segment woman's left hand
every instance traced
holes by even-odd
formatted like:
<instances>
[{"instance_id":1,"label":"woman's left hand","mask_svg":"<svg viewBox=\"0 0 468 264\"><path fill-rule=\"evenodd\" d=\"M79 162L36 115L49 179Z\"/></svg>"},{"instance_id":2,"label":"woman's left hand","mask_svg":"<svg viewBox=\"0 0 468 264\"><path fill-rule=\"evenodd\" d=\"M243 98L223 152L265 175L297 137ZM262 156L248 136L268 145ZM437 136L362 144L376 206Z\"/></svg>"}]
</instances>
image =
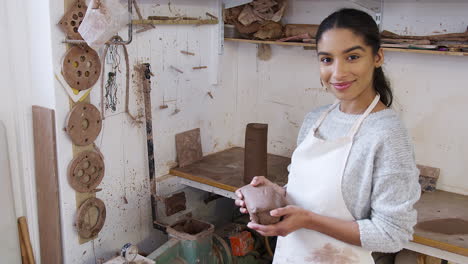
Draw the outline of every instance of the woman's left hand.
<instances>
[{"instance_id":1,"label":"woman's left hand","mask_svg":"<svg viewBox=\"0 0 468 264\"><path fill-rule=\"evenodd\" d=\"M251 222L248 223L248 227L255 230L259 233L264 236L285 236L301 228L305 227L306 224L311 218L312 213L311 212L294 205L289 205L282 208L275 209L270 212L271 215L277 217L284 217L281 221L275 224L269 225L262 225Z\"/></svg>"}]
</instances>

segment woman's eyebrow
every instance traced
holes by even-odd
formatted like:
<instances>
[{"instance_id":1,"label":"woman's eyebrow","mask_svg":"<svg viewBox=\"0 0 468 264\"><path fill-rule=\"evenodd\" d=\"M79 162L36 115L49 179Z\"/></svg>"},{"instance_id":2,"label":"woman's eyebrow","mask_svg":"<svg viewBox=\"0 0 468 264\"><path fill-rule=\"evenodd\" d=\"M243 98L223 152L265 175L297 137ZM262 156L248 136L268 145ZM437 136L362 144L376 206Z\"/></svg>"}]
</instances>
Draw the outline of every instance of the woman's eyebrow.
<instances>
[{"instance_id":1,"label":"woman's eyebrow","mask_svg":"<svg viewBox=\"0 0 468 264\"><path fill-rule=\"evenodd\" d=\"M342 53L344 54L350 52L354 50L361 49L359 50L365 51L363 47L358 45L356 46L354 46L343 51Z\"/></svg>"},{"instance_id":2,"label":"woman's eyebrow","mask_svg":"<svg viewBox=\"0 0 468 264\"><path fill-rule=\"evenodd\" d=\"M318 52L317 55L326 55L330 56L331 54L332 53L324 52Z\"/></svg>"},{"instance_id":3,"label":"woman's eyebrow","mask_svg":"<svg viewBox=\"0 0 468 264\"><path fill-rule=\"evenodd\" d=\"M359 50L357 49L364 51L366 50L362 47L363 46L358 45L347 49L342 52L344 54L348 53L354 50ZM316 54L318 55L322 55L331 56L332 54L328 52L325 52L321 51Z\"/></svg>"}]
</instances>

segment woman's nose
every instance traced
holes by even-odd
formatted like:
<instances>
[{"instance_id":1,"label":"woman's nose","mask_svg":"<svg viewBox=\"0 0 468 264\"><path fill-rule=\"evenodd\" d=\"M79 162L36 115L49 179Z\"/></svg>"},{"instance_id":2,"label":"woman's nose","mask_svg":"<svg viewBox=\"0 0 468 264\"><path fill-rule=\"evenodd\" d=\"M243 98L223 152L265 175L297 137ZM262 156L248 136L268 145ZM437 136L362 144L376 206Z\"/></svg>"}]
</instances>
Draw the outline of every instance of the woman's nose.
<instances>
[{"instance_id":1,"label":"woman's nose","mask_svg":"<svg viewBox=\"0 0 468 264\"><path fill-rule=\"evenodd\" d=\"M349 72L349 68L347 63L344 61L340 60L336 60L333 69L333 78L336 80L341 80L347 76Z\"/></svg>"}]
</instances>

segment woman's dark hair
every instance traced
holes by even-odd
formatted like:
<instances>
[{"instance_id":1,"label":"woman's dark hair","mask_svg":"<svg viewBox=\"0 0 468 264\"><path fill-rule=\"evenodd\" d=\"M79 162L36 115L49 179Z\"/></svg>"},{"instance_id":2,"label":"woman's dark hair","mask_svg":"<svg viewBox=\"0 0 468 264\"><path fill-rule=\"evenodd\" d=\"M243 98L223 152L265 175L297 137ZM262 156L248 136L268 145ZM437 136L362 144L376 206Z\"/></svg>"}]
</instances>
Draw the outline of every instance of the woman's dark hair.
<instances>
[{"instance_id":1,"label":"woman's dark hair","mask_svg":"<svg viewBox=\"0 0 468 264\"><path fill-rule=\"evenodd\" d=\"M381 45L381 41L378 26L370 15L360 10L345 8L347 9L342 9L333 13L323 20L319 26L316 35L316 43L318 44L323 34L328 30L336 28L349 29L355 34L363 37L365 43L372 47L373 54L376 55ZM375 91L381 95L380 99L387 107L391 106L393 99L392 91L389 83L385 76L381 67L379 67L374 69L373 80L373 84Z\"/></svg>"}]
</instances>

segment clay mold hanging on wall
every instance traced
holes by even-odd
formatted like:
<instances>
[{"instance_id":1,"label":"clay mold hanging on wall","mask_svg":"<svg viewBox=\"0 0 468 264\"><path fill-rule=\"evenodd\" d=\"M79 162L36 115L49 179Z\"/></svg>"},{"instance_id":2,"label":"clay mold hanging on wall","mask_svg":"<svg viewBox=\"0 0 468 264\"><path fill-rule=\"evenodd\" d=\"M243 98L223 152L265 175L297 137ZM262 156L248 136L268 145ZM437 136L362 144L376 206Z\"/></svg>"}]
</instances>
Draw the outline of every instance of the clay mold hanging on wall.
<instances>
[{"instance_id":1,"label":"clay mold hanging on wall","mask_svg":"<svg viewBox=\"0 0 468 264\"><path fill-rule=\"evenodd\" d=\"M99 111L94 105L87 103L82 102L75 105L71 110L68 116L67 120L66 131L69 136L74 144L80 146L85 146L91 144L96 139L100 132L102 127L102 123L101 116Z\"/></svg>"},{"instance_id":2,"label":"clay mold hanging on wall","mask_svg":"<svg viewBox=\"0 0 468 264\"><path fill-rule=\"evenodd\" d=\"M75 190L82 193L93 192L95 189L101 182L104 176L105 170L104 162L102 156L96 152L90 151L84 151L74 158L69 165L68 170L68 177L69 183L72 187Z\"/></svg>"},{"instance_id":3,"label":"clay mold hanging on wall","mask_svg":"<svg viewBox=\"0 0 468 264\"><path fill-rule=\"evenodd\" d=\"M62 66L62 74L65 80L71 87L80 91L85 90L92 87L96 83L99 78L101 70L101 64L100 59L96 51L95 51L86 45L81 45L79 46L75 46L68 50L64 58Z\"/></svg>"}]
</instances>

